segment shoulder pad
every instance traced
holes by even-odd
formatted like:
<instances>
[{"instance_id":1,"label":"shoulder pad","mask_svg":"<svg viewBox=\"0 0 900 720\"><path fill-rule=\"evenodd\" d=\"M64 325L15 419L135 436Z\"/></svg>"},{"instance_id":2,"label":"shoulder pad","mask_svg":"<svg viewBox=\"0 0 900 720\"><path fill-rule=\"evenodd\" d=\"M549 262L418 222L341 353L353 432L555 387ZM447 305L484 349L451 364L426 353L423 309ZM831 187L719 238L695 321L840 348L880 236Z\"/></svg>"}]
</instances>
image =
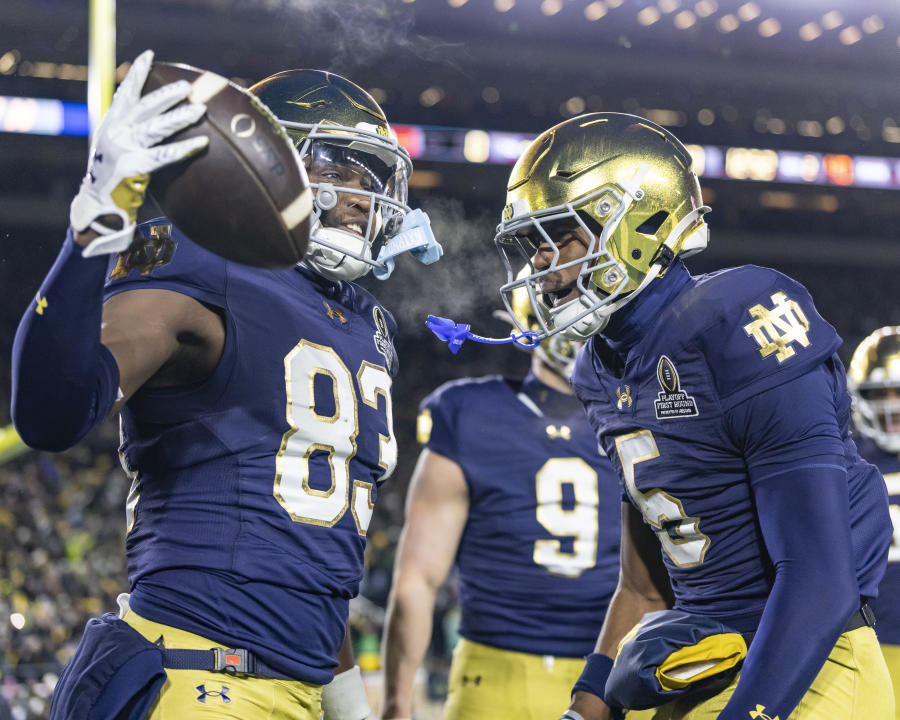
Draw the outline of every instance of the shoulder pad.
<instances>
[{"instance_id":1,"label":"shoulder pad","mask_svg":"<svg viewBox=\"0 0 900 720\"><path fill-rule=\"evenodd\" d=\"M360 314L371 318L377 307L385 319L389 333L392 337L397 331L397 324L392 314L382 306L371 292L357 284L349 281L338 281L339 287L338 292L340 301Z\"/></svg>"},{"instance_id":2,"label":"shoulder pad","mask_svg":"<svg viewBox=\"0 0 900 720\"><path fill-rule=\"evenodd\" d=\"M754 266L743 266L703 277L685 299L691 305L681 314L678 325L687 320L695 327L694 341L706 358L719 395L725 406L732 406L752 395L791 380L819 365L832 355L842 342L834 328L820 316L806 288L788 276L771 269Z\"/></svg>"},{"instance_id":3,"label":"shoulder pad","mask_svg":"<svg viewBox=\"0 0 900 720\"><path fill-rule=\"evenodd\" d=\"M126 290L141 288L170 288L218 305L224 302L227 261L197 245L175 228L173 224L165 218L158 218L138 225L134 241L128 249L110 258L105 288L105 297Z\"/></svg>"},{"instance_id":4,"label":"shoulder pad","mask_svg":"<svg viewBox=\"0 0 900 720\"><path fill-rule=\"evenodd\" d=\"M480 378L465 378L444 383L423 399L420 404L417 425L417 438L419 443L455 460L455 450L460 416L476 399L483 401L487 389L505 382L499 374Z\"/></svg>"}]
</instances>

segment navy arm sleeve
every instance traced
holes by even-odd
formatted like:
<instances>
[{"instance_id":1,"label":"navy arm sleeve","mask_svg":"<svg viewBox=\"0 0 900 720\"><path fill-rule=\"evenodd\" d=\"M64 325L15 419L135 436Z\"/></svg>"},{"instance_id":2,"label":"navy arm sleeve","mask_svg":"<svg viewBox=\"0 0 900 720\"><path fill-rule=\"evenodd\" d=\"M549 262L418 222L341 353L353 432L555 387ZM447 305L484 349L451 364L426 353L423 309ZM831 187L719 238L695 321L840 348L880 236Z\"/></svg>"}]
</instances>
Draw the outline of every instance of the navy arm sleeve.
<instances>
[{"instance_id":1,"label":"navy arm sleeve","mask_svg":"<svg viewBox=\"0 0 900 720\"><path fill-rule=\"evenodd\" d=\"M82 248L74 243L70 232L58 257L20 322L13 345L11 414L15 427L25 443L34 448L52 451L61 451L75 444L106 417L115 403L119 381L118 369L112 354L100 342L103 290L108 258L104 256L86 259L81 256Z\"/></svg>"},{"instance_id":2,"label":"navy arm sleeve","mask_svg":"<svg viewBox=\"0 0 900 720\"><path fill-rule=\"evenodd\" d=\"M837 420L833 377L823 364L789 382L763 392L730 411L729 420L735 441L744 448L762 536L775 570L774 583L735 690L719 719L744 720L761 705L767 716L787 718L815 679L853 611L859 607L859 593L852 551L848 487L840 431Z\"/></svg>"}]
</instances>

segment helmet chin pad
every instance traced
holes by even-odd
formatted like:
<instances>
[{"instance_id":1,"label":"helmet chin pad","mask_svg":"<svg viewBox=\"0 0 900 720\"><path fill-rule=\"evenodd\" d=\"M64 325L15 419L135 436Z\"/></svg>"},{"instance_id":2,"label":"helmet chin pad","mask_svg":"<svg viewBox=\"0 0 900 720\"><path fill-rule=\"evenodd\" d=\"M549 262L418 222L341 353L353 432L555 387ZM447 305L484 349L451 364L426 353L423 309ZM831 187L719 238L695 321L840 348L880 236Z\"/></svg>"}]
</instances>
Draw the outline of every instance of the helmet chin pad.
<instances>
[{"instance_id":1,"label":"helmet chin pad","mask_svg":"<svg viewBox=\"0 0 900 720\"><path fill-rule=\"evenodd\" d=\"M332 280L355 280L367 274L373 268L370 244L363 238L353 233L336 228L323 227L319 224L311 234L309 248L305 261L318 273Z\"/></svg>"}]
</instances>

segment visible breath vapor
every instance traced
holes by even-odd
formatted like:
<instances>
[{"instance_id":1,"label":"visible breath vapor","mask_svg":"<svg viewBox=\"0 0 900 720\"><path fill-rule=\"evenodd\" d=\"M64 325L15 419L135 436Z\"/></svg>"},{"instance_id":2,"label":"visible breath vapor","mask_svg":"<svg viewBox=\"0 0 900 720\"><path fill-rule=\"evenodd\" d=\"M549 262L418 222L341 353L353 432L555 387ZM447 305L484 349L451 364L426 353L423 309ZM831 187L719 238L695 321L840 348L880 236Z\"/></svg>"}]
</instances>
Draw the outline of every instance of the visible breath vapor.
<instances>
[{"instance_id":1,"label":"visible breath vapor","mask_svg":"<svg viewBox=\"0 0 900 720\"><path fill-rule=\"evenodd\" d=\"M409 4L386 0L283 0L285 15L285 32L289 34L297 30L297 39L327 61L328 67L353 69L374 67L380 61L394 58L398 52L406 51L421 60L454 64L443 50L454 45L433 37L426 37L414 32L414 8Z\"/></svg>"},{"instance_id":2,"label":"visible breath vapor","mask_svg":"<svg viewBox=\"0 0 900 720\"><path fill-rule=\"evenodd\" d=\"M444 248L444 255L436 264L424 266L409 256L400 256L394 274L385 282L369 281L365 283L395 316L403 332L417 332L424 324L427 315L432 314L471 324L473 332L483 334L498 333L505 336L511 329L491 318L491 310L502 307L498 289L507 279L493 240L497 219L493 216L466 217L461 202L444 198L425 201L420 205L429 215L435 236Z\"/></svg>"}]
</instances>

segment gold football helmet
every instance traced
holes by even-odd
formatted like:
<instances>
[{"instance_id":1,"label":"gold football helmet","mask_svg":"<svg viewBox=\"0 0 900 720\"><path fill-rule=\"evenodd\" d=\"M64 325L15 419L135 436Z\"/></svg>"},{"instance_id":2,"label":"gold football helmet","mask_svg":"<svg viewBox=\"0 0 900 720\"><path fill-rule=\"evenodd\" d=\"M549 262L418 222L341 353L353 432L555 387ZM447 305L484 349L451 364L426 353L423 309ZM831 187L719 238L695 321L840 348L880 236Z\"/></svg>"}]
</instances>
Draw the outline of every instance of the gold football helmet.
<instances>
[{"instance_id":1,"label":"gold football helmet","mask_svg":"<svg viewBox=\"0 0 900 720\"><path fill-rule=\"evenodd\" d=\"M377 245L398 231L403 218L411 210L407 205L407 188L412 166L409 154L397 141L380 106L366 91L341 76L326 71L299 69L277 73L252 86L250 90L270 109L287 131L305 164L315 198L310 248L306 261L320 273L333 279L355 279L365 274L375 265Z\"/></svg>"},{"instance_id":2,"label":"gold football helmet","mask_svg":"<svg viewBox=\"0 0 900 720\"><path fill-rule=\"evenodd\" d=\"M677 256L684 257L705 249L709 237L703 215L710 209L703 205L698 180L691 168L692 159L684 145L667 130L643 118L621 113L593 113L572 118L542 133L527 148L512 170L507 190L507 201L495 240L506 267L508 282L501 287L501 298L513 317L514 294L524 289L538 326L539 339L561 332L570 340L584 340L604 328L611 314L638 295L655 278L663 275ZM585 239L585 253L574 259L562 259L558 242L560 228L571 228ZM573 285L557 292L540 292L549 275L572 268L579 268ZM549 267L535 267L534 257L539 247L553 252Z\"/></svg>"},{"instance_id":3,"label":"gold football helmet","mask_svg":"<svg viewBox=\"0 0 900 720\"><path fill-rule=\"evenodd\" d=\"M848 386L853 402L853 418L856 428L864 435L872 439L885 452L900 453L900 326L881 327L863 340L853 353L848 372Z\"/></svg>"}]
</instances>

